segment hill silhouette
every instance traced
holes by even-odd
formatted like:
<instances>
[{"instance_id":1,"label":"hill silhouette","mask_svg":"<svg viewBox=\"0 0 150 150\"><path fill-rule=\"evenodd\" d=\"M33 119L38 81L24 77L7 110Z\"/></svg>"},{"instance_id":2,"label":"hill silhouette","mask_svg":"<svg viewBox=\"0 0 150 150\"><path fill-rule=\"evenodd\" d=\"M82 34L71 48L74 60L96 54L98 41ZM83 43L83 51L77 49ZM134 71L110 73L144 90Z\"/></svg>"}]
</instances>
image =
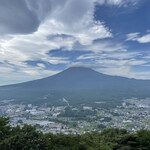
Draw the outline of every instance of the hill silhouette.
<instances>
[{"instance_id":1,"label":"hill silhouette","mask_svg":"<svg viewBox=\"0 0 150 150\"><path fill-rule=\"evenodd\" d=\"M64 103L61 99L64 98L68 100L72 104L80 104L84 103L88 104L93 103L96 101L116 101L125 98L135 97L139 98L143 98L150 97L150 80L141 80L131 79L123 77L106 75L95 71L89 68L81 67L71 67L55 75L49 77L28 82L18 84L3 86L0 87L0 100L7 99L13 99L17 102L26 103L34 103L39 104L44 103L48 103L52 105L60 105Z\"/></svg>"}]
</instances>

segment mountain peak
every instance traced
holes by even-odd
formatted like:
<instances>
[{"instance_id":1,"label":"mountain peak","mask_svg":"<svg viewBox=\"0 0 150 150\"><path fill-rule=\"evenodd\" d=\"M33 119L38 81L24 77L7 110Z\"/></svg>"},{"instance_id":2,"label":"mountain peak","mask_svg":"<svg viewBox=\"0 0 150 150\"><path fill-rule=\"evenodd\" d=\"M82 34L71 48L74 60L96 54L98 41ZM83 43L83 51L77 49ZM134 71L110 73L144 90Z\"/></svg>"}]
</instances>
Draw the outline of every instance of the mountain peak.
<instances>
[{"instance_id":1,"label":"mountain peak","mask_svg":"<svg viewBox=\"0 0 150 150\"><path fill-rule=\"evenodd\" d=\"M85 72L89 71L89 72L93 71L91 72L96 72L96 71L88 67L82 66L72 66L63 71L72 71Z\"/></svg>"},{"instance_id":2,"label":"mountain peak","mask_svg":"<svg viewBox=\"0 0 150 150\"><path fill-rule=\"evenodd\" d=\"M75 69L86 69L93 70L89 67L83 66L72 66L66 69L68 69L74 70Z\"/></svg>"},{"instance_id":3,"label":"mountain peak","mask_svg":"<svg viewBox=\"0 0 150 150\"><path fill-rule=\"evenodd\" d=\"M46 78L18 84L9 86L1 87L0 92L1 99L14 99L19 102L23 102L25 103L29 102L36 103L43 103L43 101L52 105L60 102L60 98L64 97L69 100L70 103L75 104L73 103L79 104L87 101L88 102L100 101L116 99L122 99L125 97L144 97L142 98L150 97L150 81L136 80L113 76L103 74L93 70L93 69L86 67L79 66L75 66L67 69L55 75ZM47 100L43 99L44 94L48 96Z\"/></svg>"},{"instance_id":4,"label":"mountain peak","mask_svg":"<svg viewBox=\"0 0 150 150\"><path fill-rule=\"evenodd\" d=\"M76 66L72 66L74 67L70 67L65 70L59 73L62 74L62 73L65 74L69 74L71 76L79 75L83 75L88 76L93 74L94 75L100 74L98 75L102 74L88 67Z\"/></svg>"}]
</instances>

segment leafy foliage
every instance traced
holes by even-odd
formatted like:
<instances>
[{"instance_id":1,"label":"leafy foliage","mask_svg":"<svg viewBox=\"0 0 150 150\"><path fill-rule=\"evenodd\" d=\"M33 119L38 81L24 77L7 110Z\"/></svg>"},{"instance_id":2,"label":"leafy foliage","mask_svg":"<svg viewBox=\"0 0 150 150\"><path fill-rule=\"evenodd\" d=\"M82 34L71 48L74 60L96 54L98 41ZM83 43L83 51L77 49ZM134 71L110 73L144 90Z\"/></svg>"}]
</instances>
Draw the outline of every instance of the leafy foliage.
<instances>
[{"instance_id":1,"label":"leafy foliage","mask_svg":"<svg viewBox=\"0 0 150 150\"><path fill-rule=\"evenodd\" d=\"M0 120L0 150L136 150L134 149L141 150L149 150L150 148L150 131L145 130L141 130L136 133L132 134L127 132L126 130L122 129L121 130L116 128L114 129L105 129L101 132L96 132L88 133L81 135L64 135L62 134L58 135L54 135L51 133L44 134L36 130L36 128L32 126L28 125L24 125L22 128L18 126L16 127L10 127L9 124L9 118L5 118L1 117Z\"/></svg>"},{"instance_id":2,"label":"leafy foliage","mask_svg":"<svg viewBox=\"0 0 150 150\"><path fill-rule=\"evenodd\" d=\"M0 120L0 141L1 141L9 136L10 132L10 126L8 125L9 121L9 118L7 118L1 117Z\"/></svg>"}]
</instances>

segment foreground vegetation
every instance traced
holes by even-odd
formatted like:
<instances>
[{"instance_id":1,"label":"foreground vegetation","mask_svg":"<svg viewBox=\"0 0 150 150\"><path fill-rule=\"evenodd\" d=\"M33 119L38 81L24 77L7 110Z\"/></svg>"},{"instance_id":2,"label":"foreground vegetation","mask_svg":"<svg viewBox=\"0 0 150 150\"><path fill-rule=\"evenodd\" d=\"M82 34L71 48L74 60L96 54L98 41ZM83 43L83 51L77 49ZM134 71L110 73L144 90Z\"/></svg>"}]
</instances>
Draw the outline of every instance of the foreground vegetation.
<instances>
[{"instance_id":1,"label":"foreground vegetation","mask_svg":"<svg viewBox=\"0 0 150 150\"><path fill-rule=\"evenodd\" d=\"M9 124L9 118L5 118L1 117L0 120L0 150L150 150L150 131L145 130L141 130L136 133L129 133L125 130L113 129L106 129L101 132L102 133L97 132L87 133L83 135L54 135L50 133L46 134L44 134L36 130L35 127L28 125L24 125L22 128L18 126L16 127L10 127Z\"/></svg>"}]
</instances>

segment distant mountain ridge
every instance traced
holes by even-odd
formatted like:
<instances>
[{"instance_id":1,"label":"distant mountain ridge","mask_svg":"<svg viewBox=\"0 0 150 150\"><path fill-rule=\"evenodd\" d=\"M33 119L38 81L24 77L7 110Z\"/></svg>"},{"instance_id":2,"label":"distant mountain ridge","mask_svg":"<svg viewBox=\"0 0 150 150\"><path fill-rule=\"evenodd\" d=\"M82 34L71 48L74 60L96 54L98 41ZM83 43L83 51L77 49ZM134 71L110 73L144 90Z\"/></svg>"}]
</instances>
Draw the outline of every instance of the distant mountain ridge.
<instances>
[{"instance_id":1,"label":"distant mountain ridge","mask_svg":"<svg viewBox=\"0 0 150 150\"><path fill-rule=\"evenodd\" d=\"M37 80L12 85L4 86L0 86L0 100L9 99L15 99L16 102L27 103L33 103L37 104L48 103L51 105L59 105L63 103L61 100L64 96L71 104L92 103L96 101L111 101L120 100L120 99L133 97L142 98L150 97L150 80L140 80L124 78L124 77L106 75L95 71L89 68L81 67L71 67L55 75L45 78Z\"/></svg>"}]
</instances>

